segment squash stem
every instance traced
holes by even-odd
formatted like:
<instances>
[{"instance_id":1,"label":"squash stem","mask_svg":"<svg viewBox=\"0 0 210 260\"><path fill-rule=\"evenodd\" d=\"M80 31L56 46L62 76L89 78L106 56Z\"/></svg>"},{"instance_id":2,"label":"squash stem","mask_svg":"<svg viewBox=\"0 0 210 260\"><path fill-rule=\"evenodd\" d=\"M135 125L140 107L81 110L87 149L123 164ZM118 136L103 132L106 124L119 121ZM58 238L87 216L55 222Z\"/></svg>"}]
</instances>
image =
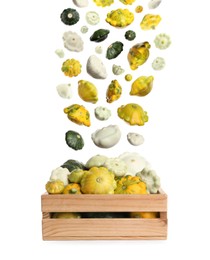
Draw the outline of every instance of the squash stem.
<instances>
[{"instance_id":1,"label":"squash stem","mask_svg":"<svg viewBox=\"0 0 210 260\"><path fill-rule=\"evenodd\" d=\"M69 191L70 194L74 194L77 193L77 189L75 188L73 188L70 190Z\"/></svg>"}]
</instances>

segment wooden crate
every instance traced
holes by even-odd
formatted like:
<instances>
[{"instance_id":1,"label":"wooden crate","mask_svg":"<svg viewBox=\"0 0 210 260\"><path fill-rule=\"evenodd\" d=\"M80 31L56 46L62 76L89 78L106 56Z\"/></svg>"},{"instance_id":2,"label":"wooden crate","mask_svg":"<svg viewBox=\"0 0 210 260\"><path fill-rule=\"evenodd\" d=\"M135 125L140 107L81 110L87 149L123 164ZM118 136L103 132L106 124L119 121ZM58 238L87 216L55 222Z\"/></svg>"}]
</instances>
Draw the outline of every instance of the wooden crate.
<instances>
[{"instance_id":1,"label":"wooden crate","mask_svg":"<svg viewBox=\"0 0 210 260\"><path fill-rule=\"evenodd\" d=\"M163 240L167 238L167 195L161 190L159 194L137 195L120 195L116 194L112 195L94 195L90 194L70 195L53 195L43 194L41 197L43 218L42 221L42 228L43 240L123 240ZM133 218L95 218L65 219L56 219L50 218L51 212L160 212L160 218L153 219Z\"/></svg>"}]
</instances>

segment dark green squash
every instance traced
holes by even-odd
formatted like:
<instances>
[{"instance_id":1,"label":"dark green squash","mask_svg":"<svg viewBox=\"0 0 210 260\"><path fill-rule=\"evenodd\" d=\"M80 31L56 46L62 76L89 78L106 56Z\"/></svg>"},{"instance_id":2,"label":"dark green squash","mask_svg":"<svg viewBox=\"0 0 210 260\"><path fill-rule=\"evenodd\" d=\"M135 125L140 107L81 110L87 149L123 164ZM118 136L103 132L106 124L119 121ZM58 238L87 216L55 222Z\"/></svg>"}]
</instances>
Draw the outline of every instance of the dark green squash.
<instances>
[{"instance_id":1,"label":"dark green squash","mask_svg":"<svg viewBox=\"0 0 210 260\"><path fill-rule=\"evenodd\" d=\"M125 37L126 39L130 41L134 40L136 37L136 33L134 31L130 30L128 30L127 32L126 30Z\"/></svg>"},{"instance_id":2,"label":"dark green squash","mask_svg":"<svg viewBox=\"0 0 210 260\"><path fill-rule=\"evenodd\" d=\"M82 218L128 218L128 214L124 212L84 212L86 213L82 213Z\"/></svg>"},{"instance_id":3,"label":"dark green squash","mask_svg":"<svg viewBox=\"0 0 210 260\"><path fill-rule=\"evenodd\" d=\"M81 135L77 132L70 130L67 133L66 131L65 138L66 144L71 148L75 150L80 150L82 149L84 145L84 141Z\"/></svg>"},{"instance_id":4,"label":"dark green squash","mask_svg":"<svg viewBox=\"0 0 210 260\"><path fill-rule=\"evenodd\" d=\"M84 164L76 160L72 159L71 159L67 161L61 165L62 168L66 168L70 171L68 172L71 172L76 169L81 169L85 170L86 168Z\"/></svg>"},{"instance_id":5,"label":"dark green squash","mask_svg":"<svg viewBox=\"0 0 210 260\"><path fill-rule=\"evenodd\" d=\"M101 42L105 40L108 36L108 33L109 35L110 31L105 29L100 29L96 31L93 33L93 34L90 38L91 41L97 42Z\"/></svg>"},{"instance_id":6,"label":"dark green squash","mask_svg":"<svg viewBox=\"0 0 210 260\"><path fill-rule=\"evenodd\" d=\"M63 11L60 16L62 22L67 25L72 25L76 24L79 20L80 18L79 14L76 10L71 8L68 8L64 10Z\"/></svg>"},{"instance_id":7,"label":"dark green squash","mask_svg":"<svg viewBox=\"0 0 210 260\"><path fill-rule=\"evenodd\" d=\"M122 43L118 41L117 41L113 43L108 47L106 54L106 58L110 60L111 59L113 59L117 57L123 50L123 43Z\"/></svg>"}]
</instances>

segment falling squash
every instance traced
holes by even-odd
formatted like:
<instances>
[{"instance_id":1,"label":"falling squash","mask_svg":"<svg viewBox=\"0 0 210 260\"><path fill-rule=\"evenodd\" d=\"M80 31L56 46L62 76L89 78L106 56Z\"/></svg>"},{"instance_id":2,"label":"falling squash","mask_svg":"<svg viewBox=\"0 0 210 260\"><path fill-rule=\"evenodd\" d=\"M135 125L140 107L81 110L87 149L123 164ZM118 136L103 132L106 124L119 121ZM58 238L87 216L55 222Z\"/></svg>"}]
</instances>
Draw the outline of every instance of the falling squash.
<instances>
[{"instance_id":1,"label":"falling squash","mask_svg":"<svg viewBox=\"0 0 210 260\"><path fill-rule=\"evenodd\" d=\"M145 63L149 57L150 52L149 54L150 44L148 42L145 42L134 45L131 49L130 48L128 55L128 59L130 66L130 67L132 70L136 70L137 68Z\"/></svg>"},{"instance_id":2,"label":"falling squash","mask_svg":"<svg viewBox=\"0 0 210 260\"><path fill-rule=\"evenodd\" d=\"M140 24L140 26L142 30L146 30L155 29L158 25L160 23L161 19L160 15L159 15L148 14L144 16Z\"/></svg>"},{"instance_id":3,"label":"falling squash","mask_svg":"<svg viewBox=\"0 0 210 260\"><path fill-rule=\"evenodd\" d=\"M145 77L147 76L142 76L138 78L137 78L133 83L131 87L130 95L143 96L145 96L151 92L153 85L154 78L153 76Z\"/></svg>"},{"instance_id":4,"label":"falling squash","mask_svg":"<svg viewBox=\"0 0 210 260\"><path fill-rule=\"evenodd\" d=\"M122 106L118 108L117 113L118 111L118 116L125 121L131 125L137 125L142 126L146 123L144 122L148 122L148 117L147 112L143 110L143 108L139 105L134 103L130 103L126 105L122 105Z\"/></svg>"},{"instance_id":5,"label":"falling squash","mask_svg":"<svg viewBox=\"0 0 210 260\"><path fill-rule=\"evenodd\" d=\"M90 122L90 115L88 111L89 110L86 110L84 106L76 104L74 104L68 107L64 108L64 113L67 114L68 118L73 122L79 125L84 125L89 127L91 123Z\"/></svg>"},{"instance_id":6,"label":"falling squash","mask_svg":"<svg viewBox=\"0 0 210 260\"><path fill-rule=\"evenodd\" d=\"M122 93L122 88L118 81L116 80L112 80L112 81L108 87L106 95L107 102L110 103L111 103L119 99Z\"/></svg>"}]
</instances>

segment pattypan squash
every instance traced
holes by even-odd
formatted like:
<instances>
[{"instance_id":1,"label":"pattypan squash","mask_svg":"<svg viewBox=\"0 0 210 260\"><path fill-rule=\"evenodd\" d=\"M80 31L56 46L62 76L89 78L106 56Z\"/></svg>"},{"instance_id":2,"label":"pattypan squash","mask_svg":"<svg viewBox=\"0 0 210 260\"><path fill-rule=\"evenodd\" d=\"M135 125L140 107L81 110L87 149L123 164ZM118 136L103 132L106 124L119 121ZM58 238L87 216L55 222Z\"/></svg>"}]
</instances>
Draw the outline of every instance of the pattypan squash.
<instances>
[{"instance_id":1,"label":"pattypan squash","mask_svg":"<svg viewBox=\"0 0 210 260\"><path fill-rule=\"evenodd\" d=\"M78 93L80 97L83 101L89 102L95 104L98 100L98 92L96 86L92 83L88 81L84 80L80 80L78 83Z\"/></svg>"},{"instance_id":2,"label":"pattypan squash","mask_svg":"<svg viewBox=\"0 0 210 260\"><path fill-rule=\"evenodd\" d=\"M77 6L81 8L86 7L87 7L89 3L88 0L73 0L73 3Z\"/></svg>"},{"instance_id":3,"label":"pattypan squash","mask_svg":"<svg viewBox=\"0 0 210 260\"><path fill-rule=\"evenodd\" d=\"M76 169L72 171L71 172L68 176L69 181L72 183L80 183L85 171L81 169Z\"/></svg>"},{"instance_id":4,"label":"pattypan squash","mask_svg":"<svg viewBox=\"0 0 210 260\"><path fill-rule=\"evenodd\" d=\"M75 150L81 150L84 146L84 141L82 137L78 132L71 130L70 130L66 132L65 137L66 144L71 148Z\"/></svg>"},{"instance_id":5,"label":"pattypan squash","mask_svg":"<svg viewBox=\"0 0 210 260\"><path fill-rule=\"evenodd\" d=\"M109 110L109 109L105 107L99 106L100 107L96 107L94 111L95 113L95 117L99 120L103 121L108 120L111 115L111 110Z\"/></svg>"},{"instance_id":6,"label":"pattypan squash","mask_svg":"<svg viewBox=\"0 0 210 260\"><path fill-rule=\"evenodd\" d=\"M108 35L110 32L109 30L105 29L98 29L98 30L94 32L92 36L90 38L91 41L97 42L101 42L105 40L108 36Z\"/></svg>"},{"instance_id":7,"label":"pattypan squash","mask_svg":"<svg viewBox=\"0 0 210 260\"><path fill-rule=\"evenodd\" d=\"M102 54L103 52L103 47L99 45L100 46L96 46L95 48L95 52L98 54Z\"/></svg>"},{"instance_id":8,"label":"pattypan squash","mask_svg":"<svg viewBox=\"0 0 210 260\"><path fill-rule=\"evenodd\" d=\"M119 158L109 158L105 161L104 166L105 167L110 171L113 172L116 177L120 177L125 175L127 172L127 166L125 162Z\"/></svg>"},{"instance_id":9,"label":"pattypan squash","mask_svg":"<svg viewBox=\"0 0 210 260\"><path fill-rule=\"evenodd\" d=\"M80 185L76 183L71 183L66 186L65 187L63 191L63 194L81 194L80 187Z\"/></svg>"},{"instance_id":10,"label":"pattypan squash","mask_svg":"<svg viewBox=\"0 0 210 260\"><path fill-rule=\"evenodd\" d=\"M59 86L58 84L56 88L58 95L59 93L59 96L66 99L70 99L71 98L73 94L72 93L72 89L71 84L59 84Z\"/></svg>"},{"instance_id":11,"label":"pattypan squash","mask_svg":"<svg viewBox=\"0 0 210 260\"><path fill-rule=\"evenodd\" d=\"M142 144L143 144L144 140L143 136L137 133L135 133L131 132L133 133L128 133L127 136L128 141L131 145L138 146Z\"/></svg>"},{"instance_id":12,"label":"pattypan squash","mask_svg":"<svg viewBox=\"0 0 210 260\"><path fill-rule=\"evenodd\" d=\"M46 191L50 194L61 194L63 192L64 188L65 187L63 182L60 180L51 180L53 181L48 181L46 185L45 184Z\"/></svg>"},{"instance_id":13,"label":"pattypan squash","mask_svg":"<svg viewBox=\"0 0 210 260\"><path fill-rule=\"evenodd\" d=\"M70 77L74 77L78 76L81 72L81 68L82 66L78 60L73 59L69 59L67 60L62 64L62 68L61 69L64 73L66 76Z\"/></svg>"},{"instance_id":14,"label":"pattypan squash","mask_svg":"<svg viewBox=\"0 0 210 260\"><path fill-rule=\"evenodd\" d=\"M139 153L134 152L126 152L122 154L118 157L118 158L124 161L127 166L127 171L129 175L131 175L135 176L136 174L137 173L141 171L146 167L149 167L149 163L146 161L147 160L138 154Z\"/></svg>"},{"instance_id":15,"label":"pattypan squash","mask_svg":"<svg viewBox=\"0 0 210 260\"><path fill-rule=\"evenodd\" d=\"M60 16L62 22L67 25L72 25L76 24L79 20L80 18L79 14L76 10L71 8L68 8L64 10L63 11Z\"/></svg>"},{"instance_id":16,"label":"pattypan squash","mask_svg":"<svg viewBox=\"0 0 210 260\"><path fill-rule=\"evenodd\" d=\"M157 175L155 171L150 169L146 167L141 171L137 173L136 172L136 176L139 176L142 180L143 181L147 184L147 188L148 192L153 194L157 193L160 187L160 179Z\"/></svg>"},{"instance_id":17,"label":"pattypan squash","mask_svg":"<svg viewBox=\"0 0 210 260\"><path fill-rule=\"evenodd\" d=\"M52 218L65 219L77 218L81 218L81 214L80 213L68 212L57 212L53 214L52 217Z\"/></svg>"},{"instance_id":18,"label":"pattypan squash","mask_svg":"<svg viewBox=\"0 0 210 260\"><path fill-rule=\"evenodd\" d=\"M121 0L119 1L126 5L131 5L136 1L134 0Z\"/></svg>"},{"instance_id":19,"label":"pattypan squash","mask_svg":"<svg viewBox=\"0 0 210 260\"><path fill-rule=\"evenodd\" d=\"M124 218L129 216L124 212L86 212L84 213L83 213L82 217L85 218Z\"/></svg>"},{"instance_id":20,"label":"pattypan squash","mask_svg":"<svg viewBox=\"0 0 210 260\"><path fill-rule=\"evenodd\" d=\"M91 76L96 79L106 79L107 77L107 73L106 68L102 61L95 55L92 55L88 58L86 68L87 69L87 73Z\"/></svg>"},{"instance_id":21,"label":"pattypan squash","mask_svg":"<svg viewBox=\"0 0 210 260\"><path fill-rule=\"evenodd\" d=\"M99 167L103 166L105 162L108 158L108 157L101 155L96 155L92 157L86 162L86 167L89 169L93 167Z\"/></svg>"},{"instance_id":22,"label":"pattypan squash","mask_svg":"<svg viewBox=\"0 0 210 260\"><path fill-rule=\"evenodd\" d=\"M88 127L89 127L91 123L90 122L90 116L89 112L84 106L76 104L74 104L68 107L64 108L64 113L67 114L69 120L70 120L75 123L79 125L84 125Z\"/></svg>"},{"instance_id":23,"label":"pattypan squash","mask_svg":"<svg viewBox=\"0 0 210 260\"><path fill-rule=\"evenodd\" d=\"M87 23L91 25L95 25L99 23L100 22L100 18L99 14L93 11L90 11L86 13L86 19Z\"/></svg>"},{"instance_id":24,"label":"pattypan squash","mask_svg":"<svg viewBox=\"0 0 210 260\"><path fill-rule=\"evenodd\" d=\"M87 33L89 29L88 28L87 26L82 26L80 29L81 33L85 34L86 33Z\"/></svg>"},{"instance_id":25,"label":"pattypan squash","mask_svg":"<svg viewBox=\"0 0 210 260\"><path fill-rule=\"evenodd\" d=\"M136 70L137 68L145 63L149 57L150 51L149 53L150 45L148 42L144 42L135 45L131 48L130 49L128 55L128 61L132 70Z\"/></svg>"},{"instance_id":26,"label":"pattypan squash","mask_svg":"<svg viewBox=\"0 0 210 260\"><path fill-rule=\"evenodd\" d=\"M122 106L118 108L117 112L119 117L131 125L137 125L142 126L146 123L144 122L148 122L148 116L146 111L144 111L142 107L137 104L133 103L130 103L126 105L122 105Z\"/></svg>"},{"instance_id":27,"label":"pattypan squash","mask_svg":"<svg viewBox=\"0 0 210 260\"><path fill-rule=\"evenodd\" d=\"M65 186L66 185L68 184L68 180L69 170L66 168L60 167L58 167L52 171L50 177L50 181L59 180L63 182Z\"/></svg>"},{"instance_id":28,"label":"pattypan squash","mask_svg":"<svg viewBox=\"0 0 210 260\"><path fill-rule=\"evenodd\" d=\"M156 57L152 63L152 67L153 69L158 71L163 69L165 66L165 62L164 58L160 57L157 57L157 59Z\"/></svg>"},{"instance_id":29,"label":"pattypan squash","mask_svg":"<svg viewBox=\"0 0 210 260\"><path fill-rule=\"evenodd\" d=\"M76 160L72 159L68 160L61 165L62 168L64 168L68 169L69 172L71 172L76 169L85 169L85 165L82 163Z\"/></svg>"},{"instance_id":30,"label":"pattypan squash","mask_svg":"<svg viewBox=\"0 0 210 260\"><path fill-rule=\"evenodd\" d=\"M107 48L106 57L106 58L110 60L115 58L120 55L120 54L123 50L123 43L118 41L117 41L113 43Z\"/></svg>"},{"instance_id":31,"label":"pattypan squash","mask_svg":"<svg viewBox=\"0 0 210 260\"><path fill-rule=\"evenodd\" d=\"M143 10L143 6L139 5L137 7L136 5L135 12L137 13L141 13Z\"/></svg>"},{"instance_id":32,"label":"pattypan squash","mask_svg":"<svg viewBox=\"0 0 210 260\"><path fill-rule=\"evenodd\" d=\"M158 34L155 38L154 42L156 47L157 48L161 50L167 49L171 44L171 41L170 36L164 33L160 33L162 34Z\"/></svg>"},{"instance_id":33,"label":"pattypan squash","mask_svg":"<svg viewBox=\"0 0 210 260\"><path fill-rule=\"evenodd\" d=\"M131 24L134 20L134 14L127 9L123 9L119 8L120 9L113 10L109 13L107 15L106 22L108 22L111 26L118 27L122 27L122 28L127 26Z\"/></svg>"},{"instance_id":34,"label":"pattypan squash","mask_svg":"<svg viewBox=\"0 0 210 260\"><path fill-rule=\"evenodd\" d=\"M136 37L136 33L134 31L130 30L128 30L127 32L126 30L125 37L128 41L131 41L135 39Z\"/></svg>"},{"instance_id":35,"label":"pattypan squash","mask_svg":"<svg viewBox=\"0 0 210 260\"><path fill-rule=\"evenodd\" d=\"M104 7L109 6L114 3L114 0L93 0L96 5L99 6Z\"/></svg>"},{"instance_id":36,"label":"pattypan squash","mask_svg":"<svg viewBox=\"0 0 210 260\"><path fill-rule=\"evenodd\" d=\"M83 48L84 43L82 39L77 33L70 31L63 33L63 38L64 46L65 48L71 51L80 52L84 49Z\"/></svg>"},{"instance_id":37,"label":"pattypan squash","mask_svg":"<svg viewBox=\"0 0 210 260\"><path fill-rule=\"evenodd\" d=\"M114 191L116 187L116 182L114 179L114 174L104 167L92 167L90 170L85 172L82 178L81 183L81 189L82 193L89 194L114 194Z\"/></svg>"},{"instance_id":38,"label":"pattypan squash","mask_svg":"<svg viewBox=\"0 0 210 260\"><path fill-rule=\"evenodd\" d=\"M122 93L122 88L118 81L116 80L112 80L112 81L108 87L106 94L106 99L108 103L111 103L119 99Z\"/></svg>"},{"instance_id":39,"label":"pattypan squash","mask_svg":"<svg viewBox=\"0 0 210 260\"><path fill-rule=\"evenodd\" d=\"M131 81L133 77L132 76L131 74L126 74L125 76L125 80L129 82L130 81Z\"/></svg>"},{"instance_id":40,"label":"pattypan squash","mask_svg":"<svg viewBox=\"0 0 210 260\"><path fill-rule=\"evenodd\" d=\"M145 96L151 92L153 85L154 77L152 76L146 77L148 76L142 76L138 78L132 83L130 94L131 95L141 96Z\"/></svg>"},{"instance_id":41,"label":"pattypan squash","mask_svg":"<svg viewBox=\"0 0 210 260\"><path fill-rule=\"evenodd\" d=\"M140 178L136 176L133 176L127 175L121 178L117 181L117 187L115 190L115 194L147 194L146 185L144 182L142 182Z\"/></svg>"},{"instance_id":42,"label":"pattypan squash","mask_svg":"<svg viewBox=\"0 0 210 260\"><path fill-rule=\"evenodd\" d=\"M120 75L124 73L126 71L119 65L117 65L113 64L112 69L113 74L116 75Z\"/></svg>"},{"instance_id":43,"label":"pattypan squash","mask_svg":"<svg viewBox=\"0 0 210 260\"><path fill-rule=\"evenodd\" d=\"M120 128L116 125L110 125L108 126L103 128L95 131L91 136L92 139L95 145L101 148L110 148L116 145L119 141L121 137L121 133Z\"/></svg>"},{"instance_id":44,"label":"pattypan squash","mask_svg":"<svg viewBox=\"0 0 210 260\"><path fill-rule=\"evenodd\" d=\"M65 54L63 50L64 49L56 49L55 52L59 58L64 58Z\"/></svg>"},{"instance_id":45,"label":"pattypan squash","mask_svg":"<svg viewBox=\"0 0 210 260\"><path fill-rule=\"evenodd\" d=\"M146 30L155 29L157 27L161 20L161 17L158 15L157 15L148 14L144 16L140 24L140 26L142 30Z\"/></svg>"},{"instance_id":46,"label":"pattypan squash","mask_svg":"<svg viewBox=\"0 0 210 260\"><path fill-rule=\"evenodd\" d=\"M161 4L162 0L150 0L148 4L148 8L151 9L155 9L156 8Z\"/></svg>"},{"instance_id":47,"label":"pattypan squash","mask_svg":"<svg viewBox=\"0 0 210 260\"><path fill-rule=\"evenodd\" d=\"M131 218L147 218L151 219L155 218L159 218L159 213L157 212L131 212L130 215Z\"/></svg>"}]
</instances>

